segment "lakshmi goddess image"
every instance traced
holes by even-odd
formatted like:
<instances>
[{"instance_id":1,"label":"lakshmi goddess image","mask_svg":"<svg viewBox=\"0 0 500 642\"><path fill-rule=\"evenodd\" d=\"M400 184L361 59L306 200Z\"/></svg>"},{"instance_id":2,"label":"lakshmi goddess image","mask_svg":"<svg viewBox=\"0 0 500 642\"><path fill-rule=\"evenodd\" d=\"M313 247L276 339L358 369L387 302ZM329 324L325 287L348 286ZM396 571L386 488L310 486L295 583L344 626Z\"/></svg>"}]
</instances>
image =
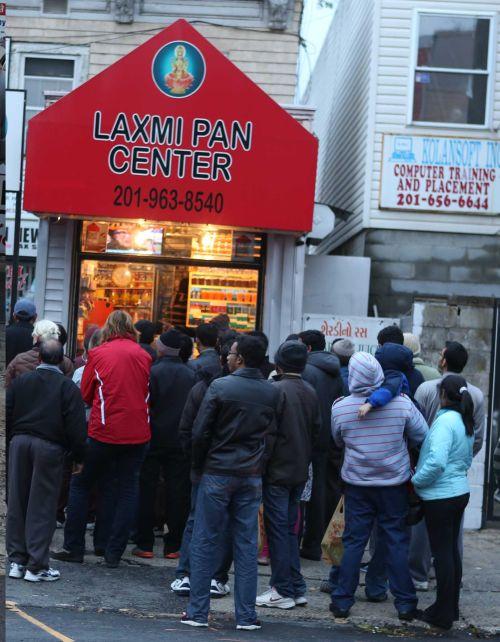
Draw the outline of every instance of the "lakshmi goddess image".
<instances>
[{"instance_id":1,"label":"lakshmi goddess image","mask_svg":"<svg viewBox=\"0 0 500 642\"><path fill-rule=\"evenodd\" d=\"M178 45L175 49L175 57L172 62L172 71L164 76L165 84L169 89L172 94L182 95L188 90L189 90L194 80L193 75L188 72L188 61L186 57L186 48L182 45Z\"/></svg>"}]
</instances>

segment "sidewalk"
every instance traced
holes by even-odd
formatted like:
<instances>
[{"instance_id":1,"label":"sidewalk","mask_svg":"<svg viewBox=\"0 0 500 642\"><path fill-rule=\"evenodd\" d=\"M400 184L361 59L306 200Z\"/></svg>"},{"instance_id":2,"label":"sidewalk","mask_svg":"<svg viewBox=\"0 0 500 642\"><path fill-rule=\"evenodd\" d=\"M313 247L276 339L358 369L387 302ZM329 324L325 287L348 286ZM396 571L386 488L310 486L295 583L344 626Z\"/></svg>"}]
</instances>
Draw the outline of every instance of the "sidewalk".
<instances>
[{"instance_id":1,"label":"sidewalk","mask_svg":"<svg viewBox=\"0 0 500 642\"><path fill-rule=\"evenodd\" d=\"M481 636L500 635L500 530L466 531L464 543L465 553L463 587L461 601L461 619L456 628L467 629ZM258 609L263 618L277 618L281 620L303 620L333 623L333 618L328 610L329 596L319 591L320 582L327 577L328 568L325 563L302 560L304 573L308 586L309 605L305 608L298 608L288 611L276 609ZM376 632L392 632L403 629L422 630L428 628L425 624L416 622L409 625L403 625L399 622L391 600L381 604L368 603L364 597L364 589L360 588L357 595L358 600L351 613L349 624ZM130 545L124 558L127 567L151 567L151 572L155 574L165 568L165 590L177 563L161 558L161 539L157 538L156 556L152 561L140 560L130 555ZM150 617L159 617L167 615L158 611L158 605L139 599L128 605L125 594L122 605ZM212 600L211 608L215 614L233 613L233 599L228 599ZM270 574L270 568L259 566L259 593L267 588ZM434 582L428 593L418 593L420 606L424 608L434 600ZM99 558L88 554L85 565L101 563ZM62 530L56 533L54 546L59 546L62 539ZM178 597L179 609L184 608L185 602ZM70 565L55 564L63 571ZM231 573L230 578L231 590L234 586L234 579ZM78 573L79 565L72 565ZM95 584L95 590L102 588ZM86 546L90 547L90 537ZM107 591L104 585L101 590Z\"/></svg>"}]
</instances>

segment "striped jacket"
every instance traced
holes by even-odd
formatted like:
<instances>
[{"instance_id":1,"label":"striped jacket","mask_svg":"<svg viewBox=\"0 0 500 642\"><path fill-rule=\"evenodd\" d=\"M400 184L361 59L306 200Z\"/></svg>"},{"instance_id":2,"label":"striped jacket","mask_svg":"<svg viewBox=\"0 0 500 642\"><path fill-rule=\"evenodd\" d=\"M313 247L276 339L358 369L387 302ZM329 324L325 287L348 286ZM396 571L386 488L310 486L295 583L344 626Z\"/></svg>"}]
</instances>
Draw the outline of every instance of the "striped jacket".
<instances>
[{"instance_id":1,"label":"striped jacket","mask_svg":"<svg viewBox=\"0 0 500 642\"><path fill-rule=\"evenodd\" d=\"M394 486L406 482L410 477L410 462L408 452L408 445L412 447L422 443L428 431L428 427L422 415L406 395L397 396L383 407L371 411L362 419L358 419L358 408L365 402L366 394L356 393L336 401L332 408L332 434L337 446L345 447L344 462L341 475L344 482L360 486Z\"/></svg>"}]
</instances>

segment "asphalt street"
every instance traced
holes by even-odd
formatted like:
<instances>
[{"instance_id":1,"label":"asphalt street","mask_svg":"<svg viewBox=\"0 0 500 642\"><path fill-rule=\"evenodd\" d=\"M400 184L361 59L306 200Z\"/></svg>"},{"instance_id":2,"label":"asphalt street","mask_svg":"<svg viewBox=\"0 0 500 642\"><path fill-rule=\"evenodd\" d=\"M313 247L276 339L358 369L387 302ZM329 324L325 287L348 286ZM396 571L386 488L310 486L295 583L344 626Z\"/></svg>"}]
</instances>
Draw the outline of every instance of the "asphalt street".
<instances>
[{"instance_id":1,"label":"asphalt street","mask_svg":"<svg viewBox=\"0 0 500 642\"><path fill-rule=\"evenodd\" d=\"M11 611L12 605L7 611L7 642L14 642L91 642L166 642L185 642L191 640L211 640L225 642L246 642L251 639L257 642L289 641L294 642L329 642L334 639L349 642L380 642L397 639L403 642L416 642L430 640L436 640L436 635L421 636L404 632L393 631L389 634L358 631L348 626L335 628L302 622L292 623L277 621L265 622L261 630L252 632L236 632L233 620L217 618L209 629L196 629L180 624L177 620L160 618L140 618L118 613L100 613L93 611L77 611L60 608L26 608L19 611ZM439 635L437 639L470 640L471 636L465 633L455 632L448 635Z\"/></svg>"}]
</instances>

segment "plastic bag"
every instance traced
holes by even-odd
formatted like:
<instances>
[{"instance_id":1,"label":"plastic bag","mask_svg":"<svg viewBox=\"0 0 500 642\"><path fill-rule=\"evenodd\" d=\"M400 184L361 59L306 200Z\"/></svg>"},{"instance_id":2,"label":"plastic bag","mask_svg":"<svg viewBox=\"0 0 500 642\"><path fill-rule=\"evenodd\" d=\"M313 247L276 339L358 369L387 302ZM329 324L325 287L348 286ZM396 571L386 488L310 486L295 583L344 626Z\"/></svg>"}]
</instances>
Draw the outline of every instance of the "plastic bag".
<instances>
[{"instance_id":1,"label":"plastic bag","mask_svg":"<svg viewBox=\"0 0 500 642\"><path fill-rule=\"evenodd\" d=\"M321 542L322 553L322 559L330 564L337 566L341 564L343 553L343 547L342 538L345 526L344 505L344 497L342 496L336 508Z\"/></svg>"}]
</instances>

